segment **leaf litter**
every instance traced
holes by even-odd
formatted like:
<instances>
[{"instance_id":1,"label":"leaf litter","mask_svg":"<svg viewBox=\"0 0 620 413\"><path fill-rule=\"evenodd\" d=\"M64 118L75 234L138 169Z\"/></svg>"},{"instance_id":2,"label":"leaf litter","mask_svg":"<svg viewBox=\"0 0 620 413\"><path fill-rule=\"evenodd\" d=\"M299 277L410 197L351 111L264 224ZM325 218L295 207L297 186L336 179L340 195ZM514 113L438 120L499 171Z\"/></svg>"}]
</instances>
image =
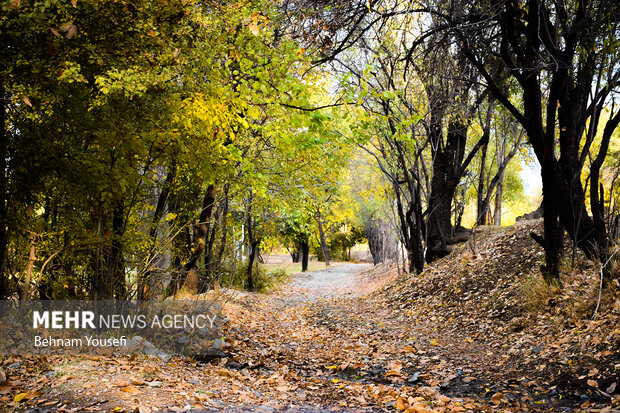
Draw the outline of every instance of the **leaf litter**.
<instances>
[{"instance_id":1,"label":"leaf litter","mask_svg":"<svg viewBox=\"0 0 620 413\"><path fill-rule=\"evenodd\" d=\"M427 267L422 277L400 273L394 265L381 265L350 277L356 277L354 291L340 291L338 296L308 299L309 290L289 284L268 295L242 293L231 294L223 310L228 320L224 327L224 358L205 360L173 357L167 362L147 356L120 357L74 356L4 358L0 363L0 370L6 375L0 387L0 408L7 410L60 411L131 411L140 412L226 409L230 411L340 411L448 412L617 411L620 399L616 392L620 369L620 301L617 287L610 286L596 319L591 318L597 292L594 266L583 262L563 277L564 290L538 288L533 277L542 262L542 250L529 238L529 232L540 230L540 221L531 221L508 228L479 228L472 241L457 248L451 255Z\"/></svg>"}]
</instances>

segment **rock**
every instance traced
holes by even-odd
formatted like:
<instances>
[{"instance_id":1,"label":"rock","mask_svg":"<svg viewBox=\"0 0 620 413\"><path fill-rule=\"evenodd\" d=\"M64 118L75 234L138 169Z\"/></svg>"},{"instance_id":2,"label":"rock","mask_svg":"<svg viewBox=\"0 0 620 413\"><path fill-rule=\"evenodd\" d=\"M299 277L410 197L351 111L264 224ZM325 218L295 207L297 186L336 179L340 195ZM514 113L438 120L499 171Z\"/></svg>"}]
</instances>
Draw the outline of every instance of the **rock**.
<instances>
[{"instance_id":1,"label":"rock","mask_svg":"<svg viewBox=\"0 0 620 413\"><path fill-rule=\"evenodd\" d=\"M371 375L374 376L382 376L384 374L384 370L380 369L371 369L367 372Z\"/></svg>"},{"instance_id":2,"label":"rock","mask_svg":"<svg viewBox=\"0 0 620 413\"><path fill-rule=\"evenodd\" d=\"M133 351L140 352L143 354L155 357L160 359L166 362L170 359L170 355L158 349L151 343L149 341L138 335L131 338L127 339L125 347L129 348Z\"/></svg>"},{"instance_id":3,"label":"rock","mask_svg":"<svg viewBox=\"0 0 620 413\"><path fill-rule=\"evenodd\" d=\"M147 386L151 387L158 388L162 386L162 382L160 381L154 381L150 382L146 382Z\"/></svg>"},{"instance_id":4,"label":"rock","mask_svg":"<svg viewBox=\"0 0 620 413\"><path fill-rule=\"evenodd\" d=\"M472 234L472 230L465 228L461 226L457 226L452 229L453 234L447 241L448 245L460 243L469 241Z\"/></svg>"},{"instance_id":5,"label":"rock","mask_svg":"<svg viewBox=\"0 0 620 413\"><path fill-rule=\"evenodd\" d=\"M159 350L153 346L152 345L149 347L145 346L143 353L150 356L158 358L165 362L168 362L170 358L169 354Z\"/></svg>"},{"instance_id":6,"label":"rock","mask_svg":"<svg viewBox=\"0 0 620 413\"><path fill-rule=\"evenodd\" d=\"M56 372L54 371L49 371L43 374L43 375L49 379L55 376L56 376Z\"/></svg>"},{"instance_id":7,"label":"rock","mask_svg":"<svg viewBox=\"0 0 620 413\"><path fill-rule=\"evenodd\" d=\"M413 374L408 380L409 383L414 383L418 382L419 378L419 372L417 372Z\"/></svg>"},{"instance_id":8,"label":"rock","mask_svg":"<svg viewBox=\"0 0 620 413\"><path fill-rule=\"evenodd\" d=\"M162 351L156 348L153 344L146 340L142 340L144 346L142 350L143 354L155 357L160 359L166 362L169 360L170 356L169 354Z\"/></svg>"},{"instance_id":9,"label":"rock","mask_svg":"<svg viewBox=\"0 0 620 413\"><path fill-rule=\"evenodd\" d=\"M222 340L218 338L213 341L212 348L216 350L222 350L224 344L223 340Z\"/></svg>"},{"instance_id":10,"label":"rock","mask_svg":"<svg viewBox=\"0 0 620 413\"><path fill-rule=\"evenodd\" d=\"M6 369L7 371L13 369L15 369L21 367L22 363L21 362L17 362L17 363L10 364L10 365L6 367Z\"/></svg>"},{"instance_id":11,"label":"rock","mask_svg":"<svg viewBox=\"0 0 620 413\"><path fill-rule=\"evenodd\" d=\"M138 346L142 344L143 344L143 339L141 336L137 335L133 337L126 340L125 347L131 347Z\"/></svg>"},{"instance_id":12,"label":"rock","mask_svg":"<svg viewBox=\"0 0 620 413\"><path fill-rule=\"evenodd\" d=\"M195 379L191 378L187 381L189 381L189 383L196 385L200 385L203 384L199 381Z\"/></svg>"},{"instance_id":13,"label":"rock","mask_svg":"<svg viewBox=\"0 0 620 413\"><path fill-rule=\"evenodd\" d=\"M226 368L240 371L249 367L249 364L247 363L240 363L232 361L227 361L224 365Z\"/></svg>"}]
</instances>

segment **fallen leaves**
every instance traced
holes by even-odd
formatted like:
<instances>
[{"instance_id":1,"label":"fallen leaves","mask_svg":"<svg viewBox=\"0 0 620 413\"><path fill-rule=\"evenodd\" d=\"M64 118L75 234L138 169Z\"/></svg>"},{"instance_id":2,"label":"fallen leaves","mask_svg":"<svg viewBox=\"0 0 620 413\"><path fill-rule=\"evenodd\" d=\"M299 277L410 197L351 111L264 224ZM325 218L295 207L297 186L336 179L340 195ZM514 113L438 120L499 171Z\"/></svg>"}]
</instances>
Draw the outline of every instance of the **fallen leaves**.
<instances>
[{"instance_id":1,"label":"fallen leaves","mask_svg":"<svg viewBox=\"0 0 620 413\"><path fill-rule=\"evenodd\" d=\"M126 393L133 394L138 394L142 393L139 389L132 385L128 385L130 386L123 387L121 391Z\"/></svg>"},{"instance_id":2,"label":"fallen leaves","mask_svg":"<svg viewBox=\"0 0 620 413\"><path fill-rule=\"evenodd\" d=\"M5 383L0 384L0 396L7 394L8 394L12 391L13 387L9 382L5 382Z\"/></svg>"},{"instance_id":3,"label":"fallen leaves","mask_svg":"<svg viewBox=\"0 0 620 413\"><path fill-rule=\"evenodd\" d=\"M268 403L285 406L292 404L391 410L410 413L484 411L537 411L555 408L554 398L564 397L565 385L552 381L560 370L580 386L578 395L603 397L606 402L620 403L620 398L615 395L617 384L608 373L616 366L609 360L618 354L610 343L615 334L602 335L601 329L617 330L610 321L566 320L558 315L525 313L514 301L514 289L508 276L494 272L490 283L480 272L492 263L501 263L489 254L499 250L504 258L525 241L525 235L511 231L495 238L497 244L486 247L478 244L476 256L457 255L430 266L423 277L404 278L371 297L310 300L297 298L304 293L294 290L270 296L244 293L227 304L224 311L231 321L226 325L227 358L205 363L198 359L174 359L167 363L143 359L88 357L40 385L84 390L81 396L93 395L103 383L111 398L139 413L148 413L164 406L170 411L209 408L221 409L234 405L260 406ZM26 403L25 383L15 384L10 376L11 384L0 385L0 396L6 394L13 403ZM100 372L96 382L84 387L84 381L93 370ZM467 272L460 273L454 259L462 260ZM563 307L563 299L559 297L553 311ZM580 409L598 409L594 401ZM552 332L547 332L549 325L560 326ZM488 300L489 294L495 294L494 302ZM218 389L214 393L203 389Z\"/></svg>"},{"instance_id":4,"label":"fallen leaves","mask_svg":"<svg viewBox=\"0 0 620 413\"><path fill-rule=\"evenodd\" d=\"M149 407L141 405L139 405L134 408L134 413L151 413L153 410Z\"/></svg>"},{"instance_id":5,"label":"fallen leaves","mask_svg":"<svg viewBox=\"0 0 620 413\"><path fill-rule=\"evenodd\" d=\"M404 346L401 350L402 353L416 353L416 349L413 346L409 345L408 346Z\"/></svg>"},{"instance_id":6,"label":"fallen leaves","mask_svg":"<svg viewBox=\"0 0 620 413\"><path fill-rule=\"evenodd\" d=\"M42 392L33 390L26 392L17 394L14 398L14 401L17 402L27 401L42 396Z\"/></svg>"},{"instance_id":7,"label":"fallen leaves","mask_svg":"<svg viewBox=\"0 0 620 413\"><path fill-rule=\"evenodd\" d=\"M505 399L505 395L503 393L499 392L492 394L491 399L492 403L496 405L500 405Z\"/></svg>"}]
</instances>

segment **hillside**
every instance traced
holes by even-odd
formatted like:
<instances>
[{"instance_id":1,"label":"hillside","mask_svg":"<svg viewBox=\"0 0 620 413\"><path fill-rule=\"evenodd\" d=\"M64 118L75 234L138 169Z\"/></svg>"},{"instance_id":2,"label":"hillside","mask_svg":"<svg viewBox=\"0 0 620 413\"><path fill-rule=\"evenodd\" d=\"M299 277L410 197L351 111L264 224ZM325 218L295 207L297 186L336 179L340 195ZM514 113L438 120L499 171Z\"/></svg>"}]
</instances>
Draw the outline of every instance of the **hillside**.
<instances>
[{"instance_id":1,"label":"hillside","mask_svg":"<svg viewBox=\"0 0 620 413\"><path fill-rule=\"evenodd\" d=\"M579 405L583 408L618 400L616 389L620 376L620 292L616 283L603 289L598 310L600 283L598 266L583 259L577 253L574 269L570 270L571 250L566 246L564 264L567 270L562 276L563 289L547 286L539 275L544 256L542 249L528 236L531 231L542 233L542 220L518 222L514 227L484 227L479 229L469 243L460 245L452 254L427 267L422 277L405 276L375 293L395 308L419 314L436 323L446 336L454 340L446 344L455 352L464 351L466 359L470 356L467 352L478 343L490 351L479 360L486 370L487 385L500 381L524 384L541 396L561 397L573 407Z\"/></svg>"}]
</instances>

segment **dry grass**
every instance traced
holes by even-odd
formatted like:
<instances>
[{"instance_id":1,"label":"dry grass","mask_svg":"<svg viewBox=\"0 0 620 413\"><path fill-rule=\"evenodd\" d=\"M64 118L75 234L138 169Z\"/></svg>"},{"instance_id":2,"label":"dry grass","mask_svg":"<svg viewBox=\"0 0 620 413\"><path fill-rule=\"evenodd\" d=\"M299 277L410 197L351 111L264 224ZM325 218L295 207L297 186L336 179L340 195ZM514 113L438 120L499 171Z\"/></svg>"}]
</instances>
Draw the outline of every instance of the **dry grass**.
<instances>
[{"instance_id":1,"label":"dry grass","mask_svg":"<svg viewBox=\"0 0 620 413\"><path fill-rule=\"evenodd\" d=\"M283 271L290 275L301 272L301 263L294 263L291 262L287 263L273 263L275 264L268 263L263 266L266 272L271 273ZM325 269L325 263L321 262L312 261L308 263L308 271L315 271Z\"/></svg>"}]
</instances>

